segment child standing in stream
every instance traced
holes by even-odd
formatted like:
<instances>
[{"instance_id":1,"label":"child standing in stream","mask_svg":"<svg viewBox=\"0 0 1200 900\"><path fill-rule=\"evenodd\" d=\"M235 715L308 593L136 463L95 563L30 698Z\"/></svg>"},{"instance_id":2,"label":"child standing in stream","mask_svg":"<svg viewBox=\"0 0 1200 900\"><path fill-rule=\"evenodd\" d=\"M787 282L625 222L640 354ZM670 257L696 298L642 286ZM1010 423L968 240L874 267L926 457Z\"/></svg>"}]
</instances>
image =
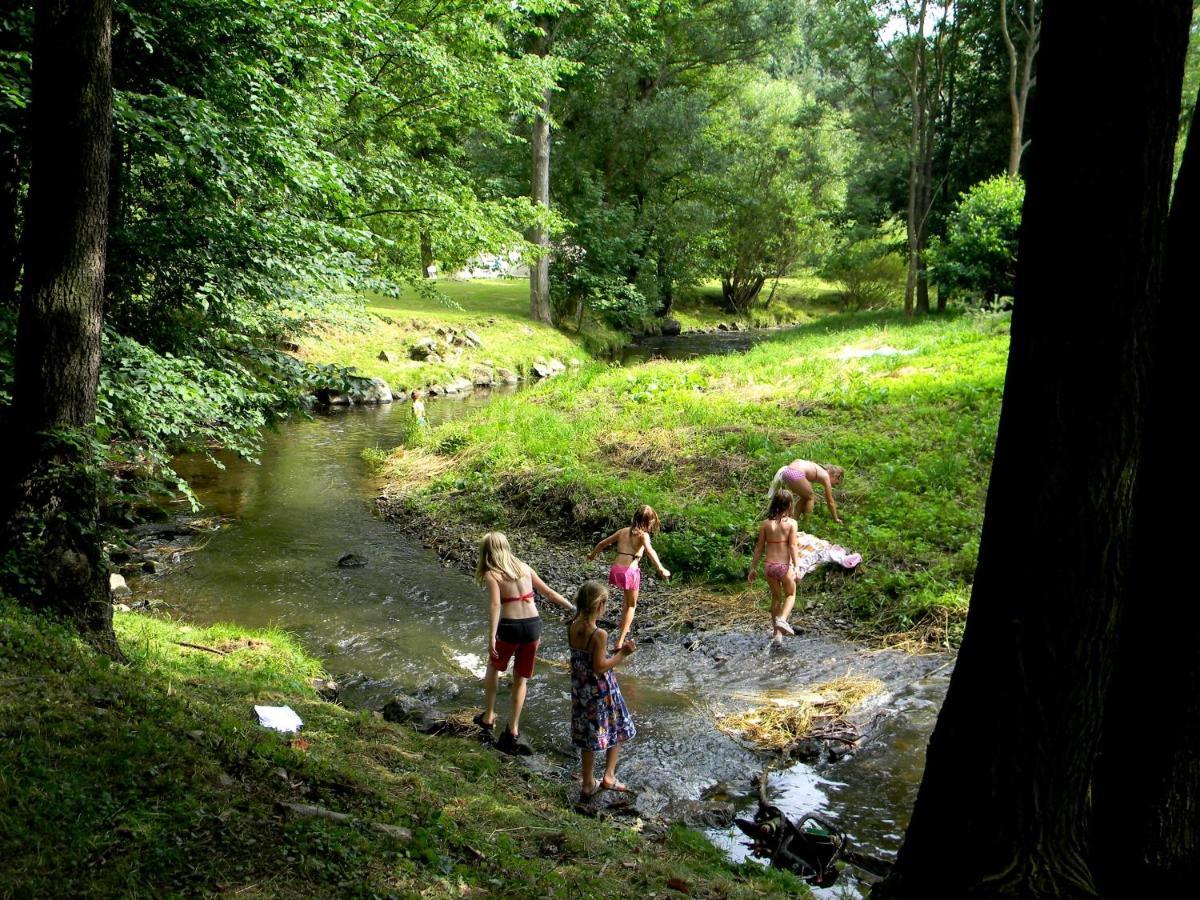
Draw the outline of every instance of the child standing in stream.
<instances>
[{"instance_id":1,"label":"child standing in stream","mask_svg":"<svg viewBox=\"0 0 1200 900\"><path fill-rule=\"evenodd\" d=\"M542 631L542 624L534 599L534 590L573 613L576 609L569 601L545 584L536 572L513 554L506 536L498 531L485 534L480 545L475 579L488 590L489 617L488 636L489 664L485 678L485 708L473 721L490 737L496 720L495 703L500 673L507 670L510 659L515 658L512 692L512 709L510 721L497 742L497 748L507 753L528 754L533 750L520 740L519 724L529 678L533 675L536 654Z\"/></svg>"},{"instance_id":2,"label":"child standing in stream","mask_svg":"<svg viewBox=\"0 0 1200 900\"><path fill-rule=\"evenodd\" d=\"M418 426L425 426L427 423L425 405L422 399L422 393L418 390L413 390L410 395L411 401L411 410Z\"/></svg>"},{"instance_id":3,"label":"child standing in stream","mask_svg":"<svg viewBox=\"0 0 1200 900\"><path fill-rule=\"evenodd\" d=\"M636 730L612 669L627 659L636 650L633 641L623 642L611 657L607 651L607 634L596 621L604 614L608 592L605 585L597 581L588 581L581 586L575 597L577 612L568 629L571 663L572 701L571 734L573 744L580 748L582 773L581 800L588 800L601 790L624 792L629 789L616 779L616 768L620 745L635 736ZM606 752L604 776L597 783L594 772L595 754L598 750Z\"/></svg>"},{"instance_id":4,"label":"child standing in stream","mask_svg":"<svg viewBox=\"0 0 1200 900\"><path fill-rule=\"evenodd\" d=\"M755 581L758 562L766 549L765 574L772 594L771 619L773 643L781 643L783 634L793 635L794 631L787 620L795 603L798 529L792 514L795 499L789 490L779 488L772 497L767 518L762 522L747 579L751 584Z\"/></svg>"},{"instance_id":5,"label":"child standing in stream","mask_svg":"<svg viewBox=\"0 0 1200 900\"><path fill-rule=\"evenodd\" d=\"M637 509L630 526L621 529L600 541L588 555L587 560L592 561L606 548L615 543L617 547L616 559L610 569L608 583L621 589L624 595L624 601L621 624L616 643L617 648L623 645L632 625L640 591L641 575L639 563L644 555L649 557L661 578L670 579L671 572L663 567L651 543L650 536L659 530L659 518L654 509L646 504Z\"/></svg>"}]
</instances>

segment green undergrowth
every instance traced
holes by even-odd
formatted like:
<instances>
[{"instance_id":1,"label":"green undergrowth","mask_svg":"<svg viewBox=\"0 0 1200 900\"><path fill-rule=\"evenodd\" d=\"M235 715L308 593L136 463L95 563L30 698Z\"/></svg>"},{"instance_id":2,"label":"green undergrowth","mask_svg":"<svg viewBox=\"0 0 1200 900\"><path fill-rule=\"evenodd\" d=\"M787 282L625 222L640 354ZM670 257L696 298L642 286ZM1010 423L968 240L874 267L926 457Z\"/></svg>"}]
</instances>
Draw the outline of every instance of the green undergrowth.
<instances>
[{"instance_id":1,"label":"green undergrowth","mask_svg":"<svg viewBox=\"0 0 1200 900\"><path fill-rule=\"evenodd\" d=\"M116 627L128 664L115 664L89 650L67 631L0 598L0 862L0 894L7 896L169 896L223 893L262 897L297 896L664 896L672 879L698 896L745 896L794 891L799 883L784 873L728 864L700 835L676 827L655 838L577 815L567 809L567 787L532 777L512 761L467 740L426 736L319 700L308 682L320 669L287 634L220 626L200 628L133 614L117 615ZM299 741L257 727L251 715L255 704L289 704L305 721ZM354 824L283 815L278 802L307 804L353 815ZM411 840L378 833L374 823L411 829ZM180 641L222 652L187 648Z\"/></svg>"},{"instance_id":2,"label":"green undergrowth","mask_svg":"<svg viewBox=\"0 0 1200 900\"><path fill-rule=\"evenodd\" d=\"M652 503L665 521L656 543L666 565L682 579L730 587L744 579L768 485L777 468L798 456L845 467L846 482L834 493L846 524L834 524L821 501L802 528L864 554L864 565L852 575L820 569L801 584L801 599L876 635L925 630L934 643L955 642L961 632L977 551L1008 347L1007 315L959 315L907 320L896 313L838 315L786 331L744 354L653 362L626 369L594 365L521 394L497 400L464 419L436 428L417 445L397 449L381 466L394 491L445 517L461 517L481 528L532 526L585 546L607 530L625 524L637 503ZM848 354L891 348L900 354L857 357Z\"/></svg>"},{"instance_id":3,"label":"green undergrowth","mask_svg":"<svg viewBox=\"0 0 1200 900\"><path fill-rule=\"evenodd\" d=\"M357 312L332 321L301 345L299 356L318 365L354 366L360 376L384 378L396 391L449 381L460 376L469 377L473 366L490 364L525 376L538 358L582 359L614 353L624 341L620 335L590 320L580 334L568 333L532 320L529 315L529 288L527 279L479 279L470 281L436 283L436 295L424 295L410 289L397 298L374 294L366 298L365 312ZM430 363L410 359L409 349L421 338L435 336L436 328L444 326L474 331L482 341L482 347L460 347L461 355ZM394 363L379 359L382 350L396 356Z\"/></svg>"},{"instance_id":4,"label":"green undergrowth","mask_svg":"<svg viewBox=\"0 0 1200 900\"><path fill-rule=\"evenodd\" d=\"M685 332L711 329L722 323L737 323L744 327L764 327L811 323L835 311L838 306L837 288L831 283L811 274L780 278L777 285L769 281L763 286L760 304L764 304L770 296L770 304L757 306L747 313L736 314L728 311L724 306L719 281L710 281L683 292L672 307L671 316L680 322Z\"/></svg>"}]
</instances>

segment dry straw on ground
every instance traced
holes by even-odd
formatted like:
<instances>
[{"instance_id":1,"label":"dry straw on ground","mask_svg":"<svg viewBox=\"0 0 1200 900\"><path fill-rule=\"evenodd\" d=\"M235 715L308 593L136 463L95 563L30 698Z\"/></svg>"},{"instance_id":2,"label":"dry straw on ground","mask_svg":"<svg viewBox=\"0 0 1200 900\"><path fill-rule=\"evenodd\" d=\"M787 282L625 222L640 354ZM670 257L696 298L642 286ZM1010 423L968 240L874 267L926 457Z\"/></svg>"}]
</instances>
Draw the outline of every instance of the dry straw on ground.
<instances>
[{"instance_id":1,"label":"dry straw on ground","mask_svg":"<svg viewBox=\"0 0 1200 900\"><path fill-rule=\"evenodd\" d=\"M855 675L847 675L797 692L770 692L746 698L760 704L735 713L714 712L715 726L722 732L764 750L785 751L806 737L835 737L842 739L853 730L844 720L844 716L868 699L884 690L884 684L876 679Z\"/></svg>"}]
</instances>

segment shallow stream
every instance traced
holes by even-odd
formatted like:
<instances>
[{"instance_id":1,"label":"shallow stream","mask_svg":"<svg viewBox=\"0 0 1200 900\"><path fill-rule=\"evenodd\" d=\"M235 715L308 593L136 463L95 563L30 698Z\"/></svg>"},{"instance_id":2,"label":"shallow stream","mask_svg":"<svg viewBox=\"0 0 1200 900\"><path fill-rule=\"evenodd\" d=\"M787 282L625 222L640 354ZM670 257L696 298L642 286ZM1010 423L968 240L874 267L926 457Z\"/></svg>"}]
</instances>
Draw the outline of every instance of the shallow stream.
<instances>
[{"instance_id":1,"label":"shallow stream","mask_svg":"<svg viewBox=\"0 0 1200 900\"><path fill-rule=\"evenodd\" d=\"M379 490L361 453L368 448L387 450L400 442L408 410L400 404L343 411L285 424L267 436L259 465L231 459L223 472L200 460L183 460L184 471L210 512L231 520L170 574L133 583L138 599L158 599L191 621L281 627L297 635L343 685L347 706L379 706L394 693L416 694L448 708L478 706L482 693L479 677L486 654L484 596L470 578L376 515L373 501ZM665 635L643 646L618 676L639 730L622 755L621 778L639 791L638 811L653 813L673 803L712 796L752 805L751 775L761 770L765 759L712 728L711 708L745 706L747 696L811 684L852 672L881 678L890 693L879 705L879 720L860 749L818 770L801 763L771 777L772 800L791 813L819 812L843 826L859 848L889 858L898 847L921 773L925 744L948 679L948 658L874 651L830 637L802 634L771 651L763 634ZM521 730L557 765L569 765L569 678L554 662L568 656L562 619L549 612L539 668L531 684ZM676 358L701 350L745 349L757 335L744 332L654 342L653 354ZM454 418L490 398L481 392L464 399L434 400L427 405L431 424ZM735 830L715 829L710 836L739 859L745 852ZM367 558L362 568L338 568L337 560L349 552ZM505 717L508 691L502 686L497 712ZM603 579L605 568L597 561L594 575ZM557 585L566 594L576 585Z\"/></svg>"}]
</instances>

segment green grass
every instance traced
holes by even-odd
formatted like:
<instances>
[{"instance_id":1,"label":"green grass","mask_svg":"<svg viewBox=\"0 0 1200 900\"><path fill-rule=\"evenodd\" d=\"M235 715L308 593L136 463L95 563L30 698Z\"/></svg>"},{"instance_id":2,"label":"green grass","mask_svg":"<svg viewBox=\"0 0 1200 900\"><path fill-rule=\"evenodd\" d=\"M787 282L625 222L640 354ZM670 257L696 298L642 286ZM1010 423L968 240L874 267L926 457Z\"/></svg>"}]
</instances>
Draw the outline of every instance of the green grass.
<instances>
[{"instance_id":1,"label":"green grass","mask_svg":"<svg viewBox=\"0 0 1200 900\"><path fill-rule=\"evenodd\" d=\"M161 896L226 893L248 896L463 896L467 894L520 897L667 896L667 881L678 878L700 896L755 896L803 889L792 876L751 865L732 866L697 834L676 827L657 839L569 812L566 787L529 776L515 763L470 741L423 735L319 700L307 682L320 668L288 635L222 626L199 628L133 614L117 615L116 628L129 664L114 664L95 654L65 630L0 598L0 852L0 893L6 896ZM311 804L354 815L361 823L393 824L412 829L412 842L399 842L364 825L280 816L277 801ZM253 724L253 703L290 704L304 720L303 746ZM224 656L179 646L180 641L227 650Z\"/></svg>"},{"instance_id":2,"label":"green grass","mask_svg":"<svg viewBox=\"0 0 1200 900\"><path fill-rule=\"evenodd\" d=\"M400 448L388 459L383 472L414 502L487 528L534 521L583 547L605 530L625 523L637 503L652 503L668 525L656 543L666 565L685 579L726 585L744 578L768 483L776 469L796 456L844 466L848 475L837 495L845 526L831 521L821 500L804 528L863 554L866 564L852 577L821 571L801 584L802 600L816 599L831 616L852 618L875 634L924 628L938 641L958 639L973 575L1008 348L1008 317L959 315L907 320L897 313L837 315L782 333L745 354L651 363L626 370L595 365L517 396L499 399L469 418L434 429L419 447ZM840 359L844 348L884 346L913 351L910 355Z\"/></svg>"},{"instance_id":3,"label":"green grass","mask_svg":"<svg viewBox=\"0 0 1200 900\"><path fill-rule=\"evenodd\" d=\"M465 282L443 281L435 284L439 296L423 296L411 288L399 297L372 295L365 299L365 314L345 315L328 324L318 335L302 344L301 356L312 363L355 367L362 376L383 378L397 391L469 376L472 366L488 363L525 375L538 357L585 360L620 346L622 337L594 322L587 323L582 334L569 334L530 319L527 279L479 279ZM445 325L475 331L484 343L481 348L464 347L459 359L438 364L410 360L408 351L420 337L433 336L435 328ZM399 360L393 364L377 358L384 349L395 353Z\"/></svg>"},{"instance_id":4,"label":"green grass","mask_svg":"<svg viewBox=\"0 0 1200 900\"><path fill-rule=\"evenodd\" d=\"M724 309L719 281L709 281L696 288L683 292L673 306L671 315L678 320L686 331L711 329L722 323L736 322L742 326L767 327L777 325L810 323L833 312L838 308L837 289L833 284L811 274L780 279L769 307L765 309L757 308L746 314L733 314ZM762 297L764 302L772 290L772 282L767 282L763 289Z\"/></svg>"}]
</instances>

